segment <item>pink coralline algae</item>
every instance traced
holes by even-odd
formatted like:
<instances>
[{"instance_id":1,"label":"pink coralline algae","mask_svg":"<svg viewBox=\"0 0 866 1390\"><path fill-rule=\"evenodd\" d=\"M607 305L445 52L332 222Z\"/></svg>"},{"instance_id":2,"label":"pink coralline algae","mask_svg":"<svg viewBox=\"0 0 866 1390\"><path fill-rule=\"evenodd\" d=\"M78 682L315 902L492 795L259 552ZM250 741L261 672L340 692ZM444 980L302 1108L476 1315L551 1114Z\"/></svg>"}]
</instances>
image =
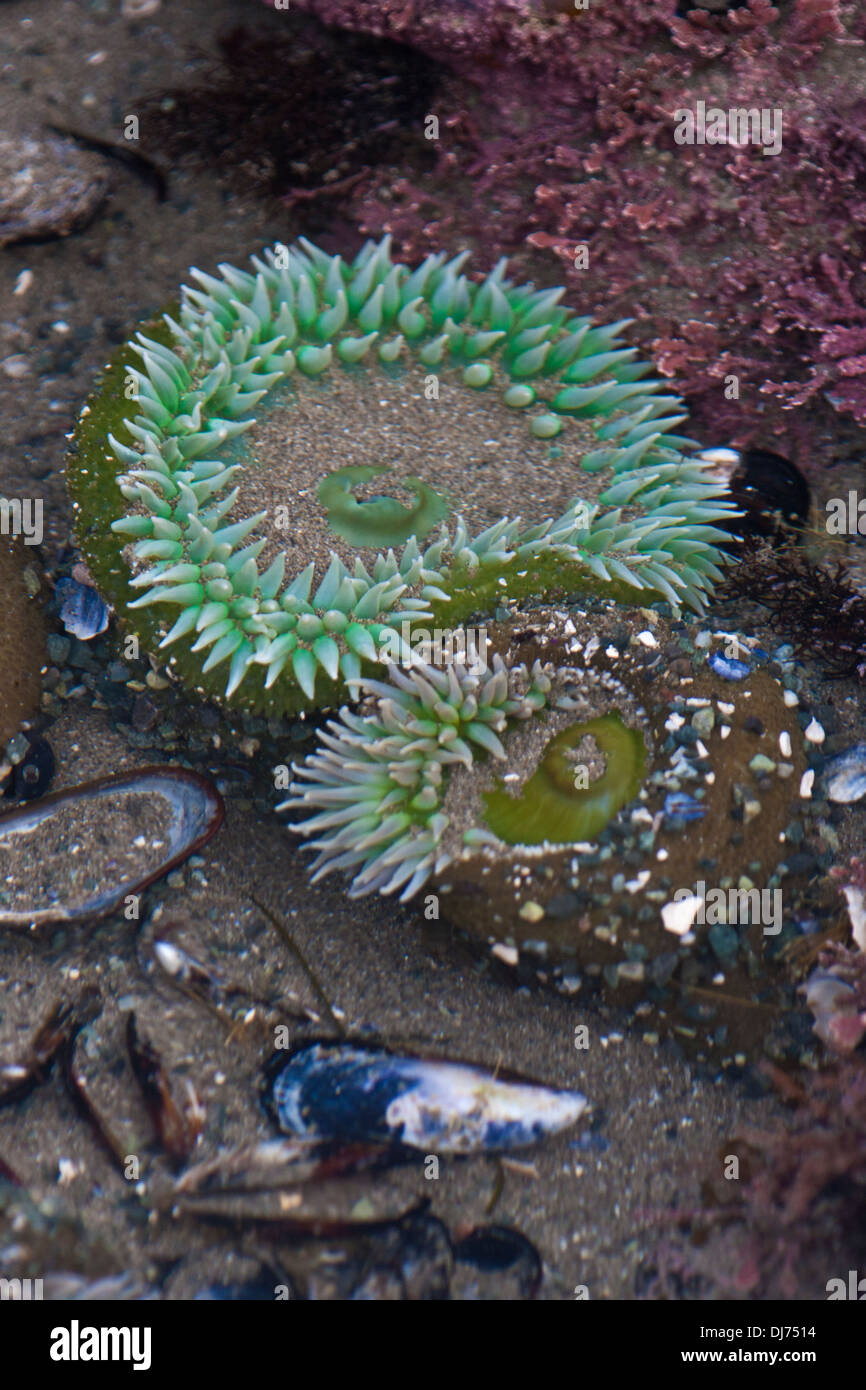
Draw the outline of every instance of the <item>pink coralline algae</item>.
<instances>
[{"instance_id":1,"label":"pink coralline algae","mask_svg":"<svg viewBox=\"0 0 866 1390\"><path fill-rule=\"evenodd\" d=\"M366 234L390 232L410 260L442 244L472 245L488 256L508 254L520 272L550 275L550 256L559 259L559 274L590 312L636 318L635 331L688 400L700 428L716 440L788 439L795 455L808 446L794 408L810 403L866 423L866 283L862 269L866 213L866 21L859 6L836 0L755 1L720 14L678 5L676 0L626 0L577 8L566 0L334 0L295 0L330 25L401 40L433 56L448 69L430 110L438 119L437 166L428 174L382 167L357 183L350 212ZM729 129L719 144L677 144L677 112L696 112L699 101L723 111L754 108L781 122L778 154Z\"/></svg>"}]
</instances>

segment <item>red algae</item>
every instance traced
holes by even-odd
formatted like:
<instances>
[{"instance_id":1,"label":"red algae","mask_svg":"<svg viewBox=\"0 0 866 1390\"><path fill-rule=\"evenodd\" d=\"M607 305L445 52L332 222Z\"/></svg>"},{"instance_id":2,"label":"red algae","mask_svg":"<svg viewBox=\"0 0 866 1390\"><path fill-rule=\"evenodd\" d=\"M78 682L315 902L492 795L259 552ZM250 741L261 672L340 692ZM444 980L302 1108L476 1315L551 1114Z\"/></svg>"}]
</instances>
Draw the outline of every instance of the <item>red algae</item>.
<instances>
[{"instance_id":1,"label":"red algae","mask_svg":"<svg viewBox=\"0 0 866 1390\"><path fill-rule=\"evenodd\" d=\"M538 0L421 5L365 0L299 0L299 7L332 25L399 40L432 55L451 68L431 107L439 122L438 165L429 176L375 170L353 190L351 212L366 233L393 232L402 252L414 259L440 244L481 244L530 273L552 253L571 294L579 291L589 311L637 318L635 332L688 399L698 426L742 444L769 430L808 451L811 440L790 413L808 402L825 421L838 412L866 423L866 301L862 281L866 89L866 19L838 0L798 0L782 9L759 0L721 15L679 6L672 0L576 10ZM694 109L700 100L708 107L780 110L781 149L771 156L756 144L676 145L675 112Z\"/></svg>"}]
</instances>

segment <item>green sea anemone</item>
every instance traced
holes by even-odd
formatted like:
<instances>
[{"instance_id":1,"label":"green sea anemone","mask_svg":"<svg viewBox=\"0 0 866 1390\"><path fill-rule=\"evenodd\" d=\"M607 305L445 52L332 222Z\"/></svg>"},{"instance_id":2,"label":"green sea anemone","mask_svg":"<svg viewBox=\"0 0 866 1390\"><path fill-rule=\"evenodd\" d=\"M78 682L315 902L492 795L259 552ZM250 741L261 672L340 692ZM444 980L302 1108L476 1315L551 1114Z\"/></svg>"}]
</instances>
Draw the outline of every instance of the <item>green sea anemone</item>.
<instances>
[{"instance_id":1,"label":"green sea anemone","mask_svg":"<svg viewBox=\"0 0 866 1390\"><path fill-rule=\"evenodd\" d=\"M391 668L388 683L364 679L365 698L357 709L345 708L319 732L320 748L296 766L288 800L278 809L294 812L292 827L318 853L312 867L314 881L336 869L349 877L351 898L377 892L410 902L420 890L435 891L445 917L500 950L533 949L550 965L590 966L612 984L664 982L689 958L688 985L717 985L720 971L750 979L756 959L780 937L781 923L767 934L757 919L700 907L714 893L752 894L777 890L803 836L802 811L809 794L807 746L796 719L797 698L765 670L745 662L743 679L724 679L715 670L724 660L691 645L655 612L595 601L591 609L530 610L491 630L493 644L486 670L460 663Z\"/></svg>"},{"instance_id":2,"label":"green sea anemone","mask_svg":"<svg viewBox=\"0 0 866 1390\"><path fill-rule=\"evenodd\" d=\"M82 548L96 582L151 650L167 651L175 673L196 692L266 713L290 712L352 696L402 622L452 624L509 596L594 589L620 596L663 597L676 607L698 608L720 574L722 532L713 524L732 512L690 441L674 432L685 417L680 403L618 337L628 321L599 327L560 304L562 289L540 290L508 281L503 261L478 284L462 273L466 256L431 255L415 270L393 261L387 239L366 245L350 264L305 241L252 258L252 272L222 265L218 277L192 270L198 288L183 288L179 310L151 323L116 355L78 424L68 471ZM512 516L516 498L530 517Z\"/></svg>"}]
</instances>

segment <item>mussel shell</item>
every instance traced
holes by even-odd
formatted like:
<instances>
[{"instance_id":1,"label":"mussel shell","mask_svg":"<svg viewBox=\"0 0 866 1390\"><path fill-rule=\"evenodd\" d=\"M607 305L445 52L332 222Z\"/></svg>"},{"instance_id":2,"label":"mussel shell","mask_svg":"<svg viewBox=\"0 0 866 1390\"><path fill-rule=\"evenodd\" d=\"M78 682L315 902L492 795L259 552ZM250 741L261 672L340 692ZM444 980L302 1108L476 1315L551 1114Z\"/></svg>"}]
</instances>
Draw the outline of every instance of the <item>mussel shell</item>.
<instances>
[{"instance_id":1,"label":"mussel shell","mask_svg":"<svg viewBox=\"0 0 866 1390\"><path fill-rule=\"evenodd\" d=\"M27 927L50 923L94 920L112 913L128 894L137 894L206 844L221 826L225 812L224 802L211 781L183 767L152 766L99 779L57 792L32 803L25 803L0 817L0 848L15 836L31 833L46 820L76 804L104 802L106 810L99 829L111 829L111 799L125 793L159 797L170 805L173 817L166 831L167 843L159 864L139 877L128 876L101 887L78 903L59 901L27 910L4 907L0 901L0 926ZM63 869L69 856L57 856L57 862L50 860L29 863L29 878L33 878L38 867L40 877L49 884L63 879Z\"/></svg>"},{"instance_id":2,"label":"mussel shell","mask_svg":"<svg viewBox=\"0 0 866 1390\"><path fill-rule=\"evenodd\" d=\"M587 1108L587 1100L577 1091L557 1090L520 1079L516 1081L467 1063L402 1055L349 1043L314 1042L302 1045L279 1070L273 1063L270 1108L282 1130L302 1138L348 1143L391 1143L423 1152L460 1153L509 1149L526 1146L572 1125Z\"/></svg>"}]
</instances>

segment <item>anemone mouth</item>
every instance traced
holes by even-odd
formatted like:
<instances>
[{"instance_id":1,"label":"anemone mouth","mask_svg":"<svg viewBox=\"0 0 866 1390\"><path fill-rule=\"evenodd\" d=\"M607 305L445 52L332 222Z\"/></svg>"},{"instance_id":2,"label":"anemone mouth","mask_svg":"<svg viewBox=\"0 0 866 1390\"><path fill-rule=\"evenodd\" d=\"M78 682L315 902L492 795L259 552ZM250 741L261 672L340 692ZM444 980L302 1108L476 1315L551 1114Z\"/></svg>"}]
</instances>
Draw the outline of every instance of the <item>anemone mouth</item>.
<instances>
[{"instance_id":1,"label":"anemone mouth","mask_svg":"<svg viewBox=\"0 0 866 1390\"><path fill-rule=\"evenodd\" d=\"M168 649L170 666L196 691L267 713L291 712L358 693L360 676L377 662L382 633L408 620L456 622L494 599L563 587L663 597L676 606L698 607L721 574L723 532L713 524L733 514L688 440L676 434L682 406L619 339L626 322L598 327L559 304L562 292L512 284L502 262L479 284L462 274L465 257L431 256L414 270L391 260L388 238L366 245L350 265L305 241L254 257L252 273L222 265L219 278L192 271L199 288L183 288L180 310L123 348L83 413L68 468L83 548L99 585L150 645ZM423 469L396 462L389 480L346 471L392 467L382 417L365 434L359 425L378 389L421 446ZM479 454L484 428L467 437L465 415L484 419L496 401L498 432L523 439L500 469ZM296 429L305 408L320 416L304 451ZM457 407L425 409L443 387ZM339 434L354 462L333 455ZM278 455L276 475L255 452Z\"/></svg>"},{"instance_id":2,"label":"anemone mouth","mask_svg":"<svg viewBox=\"0 0 866 1390\"><path fill-rule=\"evenodd\" d=\"M512 773L517 785L506 788L502 782L494 791L483 793L483 821L499 839L513 846L561 845L591 840L622 807L638 795L646 763L646 752L641 731L628 728L617 710L588 721L571 723L550 738L536 764L520 786L519 775ZM509 748L509 765L513 767L517 761Z\"/></svg>"}]
</instances>

